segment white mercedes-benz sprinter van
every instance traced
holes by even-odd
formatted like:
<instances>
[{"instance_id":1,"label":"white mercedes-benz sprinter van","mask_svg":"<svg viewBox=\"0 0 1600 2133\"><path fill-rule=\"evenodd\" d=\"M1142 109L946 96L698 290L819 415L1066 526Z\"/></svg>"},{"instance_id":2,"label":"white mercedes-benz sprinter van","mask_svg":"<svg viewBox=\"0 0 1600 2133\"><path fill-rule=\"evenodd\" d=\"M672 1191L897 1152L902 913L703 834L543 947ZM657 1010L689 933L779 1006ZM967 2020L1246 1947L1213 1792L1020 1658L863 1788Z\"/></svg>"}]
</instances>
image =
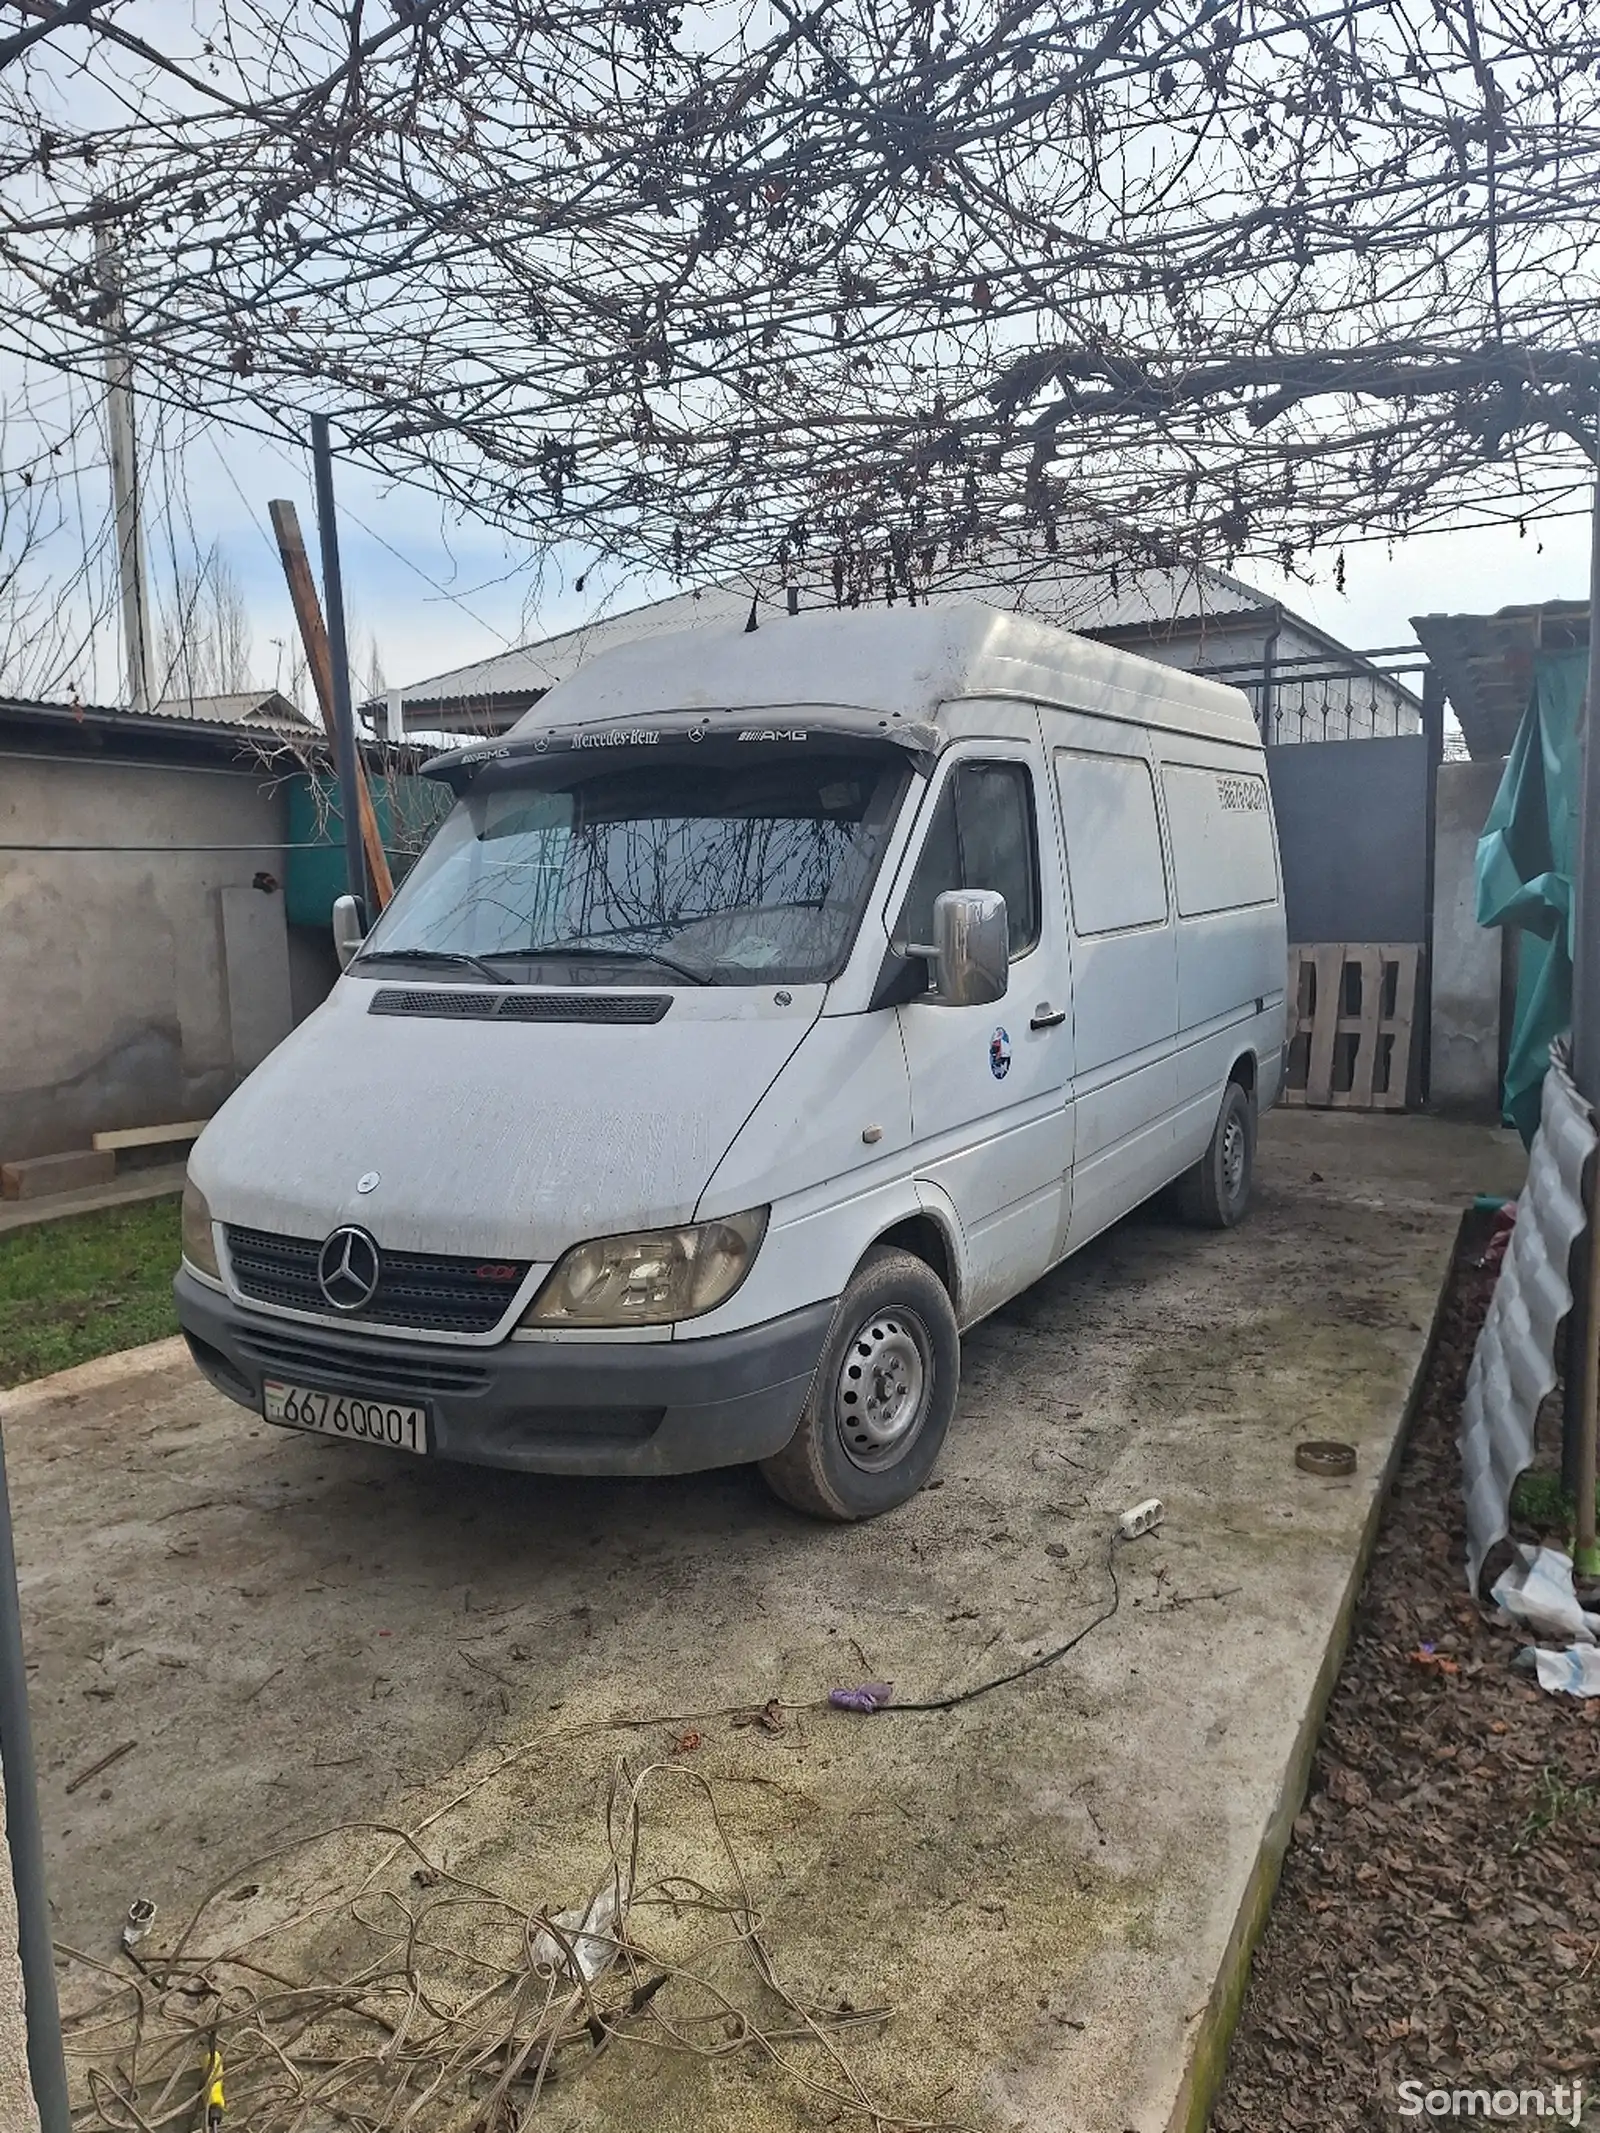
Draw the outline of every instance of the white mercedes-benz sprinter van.
<instances>
[{"instance_id":1,"label":"white mercedes-benz sprinter van","mask_svg":"<svg viewBox=\"0 0 1600 2133\"><path fill-rule=\"evenodd\" d=\"M345 971L330 997L233 1095L198 1139L190 1165L177 1311L197 1365L217 1387L270 1421L431 1456L551 1473L654 1475L757 1460L780 1497L825 1518L867 1517L903 1502L929 1477L956 1406L961 1333L1164 1186L1206 1224L1232 1226L1246 1209L1258 1115L1280 1093L1285 1025L1286 923L1265 758L1240 693L978 605L801 615L752 634L685 632L619 647L557 687L503 739L464 748L428 766L459 797L370 935L352 904L339 913Z\"/></svg>"}]
</instances>

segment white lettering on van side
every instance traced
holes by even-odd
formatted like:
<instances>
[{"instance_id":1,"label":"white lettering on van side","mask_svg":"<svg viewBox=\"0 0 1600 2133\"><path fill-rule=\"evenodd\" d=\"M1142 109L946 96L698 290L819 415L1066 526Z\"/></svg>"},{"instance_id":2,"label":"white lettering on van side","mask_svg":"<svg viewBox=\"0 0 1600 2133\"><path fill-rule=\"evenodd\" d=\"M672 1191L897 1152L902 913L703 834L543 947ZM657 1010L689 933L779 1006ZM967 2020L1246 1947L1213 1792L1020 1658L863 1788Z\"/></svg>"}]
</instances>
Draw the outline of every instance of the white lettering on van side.
<instances>
[{"instance_id":1,"label":"white lettering on van side","mask_svg":"<svg viewBox=\"0 0 1600 2133\"><path fill-rule=\"evenodd\" d=\"M656 744L660 739L659 730L631 728L591 733L577 733L573 739L573 746L577 749Z\"/></svg>"},{"instance_id":2,"label":"white lettering on van side","mask_svg":"<svg viewBox=\"0 0 1600 2133\"><path fill-rule=\"evenodd\" d=\"M1266 804L1264 783L1261 779L1253 777L1219 775L1217 779L1219 803L1224 811L1264 812Z\"/></svg>"}]
</instances>

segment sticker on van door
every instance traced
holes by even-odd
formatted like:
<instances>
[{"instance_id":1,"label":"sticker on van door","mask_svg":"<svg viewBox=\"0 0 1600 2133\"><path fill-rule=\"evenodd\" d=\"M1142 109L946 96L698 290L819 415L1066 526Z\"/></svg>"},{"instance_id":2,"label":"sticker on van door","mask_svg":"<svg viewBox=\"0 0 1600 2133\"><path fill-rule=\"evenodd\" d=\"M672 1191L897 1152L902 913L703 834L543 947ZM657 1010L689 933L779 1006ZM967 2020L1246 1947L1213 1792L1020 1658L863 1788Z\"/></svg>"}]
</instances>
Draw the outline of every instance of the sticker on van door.
<instances>
[{"instance_id":1,"label":"sticker on van door","mask_svg":"<svg viewBox=\"0 0 1600 2133\"><path fill-rule=\"evenodd\" d=\"M1011 1063L1011 1044L1008 1033L1004 1027L997 1027L993 1033L989 1046L989 1062L991 1071L996 1080L1005 1078Z\"/></svg>"}]
</instances>

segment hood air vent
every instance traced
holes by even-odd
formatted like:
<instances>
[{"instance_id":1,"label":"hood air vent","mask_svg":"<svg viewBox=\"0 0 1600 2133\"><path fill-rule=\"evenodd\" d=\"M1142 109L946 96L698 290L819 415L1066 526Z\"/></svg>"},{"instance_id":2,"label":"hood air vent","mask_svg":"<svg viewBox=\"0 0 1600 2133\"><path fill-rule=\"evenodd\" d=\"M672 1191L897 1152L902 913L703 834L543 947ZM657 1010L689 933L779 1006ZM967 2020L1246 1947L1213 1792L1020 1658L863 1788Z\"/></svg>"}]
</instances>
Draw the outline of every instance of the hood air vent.
<instances>
[{"instance_id":1,"label":"hood air vent","mask_svg":"<svg viewBox=\"0 0 1600 2133\"><path fill-rule=\"evenodd\" d=\"M422 989L380 988L371 1000L368 1013L379 1014L474 1019L493 1017L499 1003L496 993Z\"/></svg>"},{"instance_id":2,"label":"hood air vent","mask_svg":"<svg viewBox=\"0 0 1600 2133\"><path fill-rule=\"evenodd\" d=\"M653 1024L663 1018L671 1006L671 995L601 995L581 993L521 993L504 997L499 1004L499 1019L530 1021L576 1021L606 1023Z\"/></svg>"},{"instance_id":3,"label":"hood air vent","mask_svg":"<svg viewBox=\"0 0 1600 2133\"><path fill-rule=\"evenodd\" d=\"M656 1024L671 1008L671 995L623 995L586 992L501 992L383 987L375 992L368 1011L374 1014L456 1019L503 1019L512 1021L611 1024Z\"/></svg>"}]
</instances>

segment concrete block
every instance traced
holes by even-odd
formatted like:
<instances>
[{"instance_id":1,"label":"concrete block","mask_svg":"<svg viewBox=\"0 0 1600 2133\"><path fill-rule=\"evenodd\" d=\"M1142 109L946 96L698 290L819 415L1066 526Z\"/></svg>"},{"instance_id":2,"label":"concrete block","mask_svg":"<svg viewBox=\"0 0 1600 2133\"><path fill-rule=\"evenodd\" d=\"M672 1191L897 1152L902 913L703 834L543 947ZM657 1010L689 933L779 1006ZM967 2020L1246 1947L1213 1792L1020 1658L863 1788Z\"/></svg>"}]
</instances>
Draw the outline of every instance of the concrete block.
<instances>
[{"instance_id":1,"label":"concrete block","mask_svg":"<svg viewBox=\"0 0 1600 2133\"><path fill-rule=\"evenodd\" d=\"M249 886L219 888L229 1020L235 1071L241 1079L254 1069L291 1030L294 1024L287 930L282 895L264 893Z\"/></svg>"},{"instance_id":2,"label":"concrete block","mask_svg":"<svg viewBox=\"0 0 1600 2133\"><path fill-rule=\"evenodd\" d=\"M115 1177L115 1151L98 1151L90 1149L23 1159L0 1166L0 1198L11 1200L40 1198L51 1194L87 1190L110 1182Z\"/></svg>"},{"instance_id":3,"label":"concrete block","mask_svg":"<svg viewBox=\"0 0 1600 2133\"><path fill-rule=\"evenodd\" d=\"M1441 763L1437 773L1430 1098L1438 1107L1494 1115L1498 1112L1502 936L1499 930L1479 927L1476 921L1476 845L1505 769L1501 760Z\"/></svg>"}]
</instances>

